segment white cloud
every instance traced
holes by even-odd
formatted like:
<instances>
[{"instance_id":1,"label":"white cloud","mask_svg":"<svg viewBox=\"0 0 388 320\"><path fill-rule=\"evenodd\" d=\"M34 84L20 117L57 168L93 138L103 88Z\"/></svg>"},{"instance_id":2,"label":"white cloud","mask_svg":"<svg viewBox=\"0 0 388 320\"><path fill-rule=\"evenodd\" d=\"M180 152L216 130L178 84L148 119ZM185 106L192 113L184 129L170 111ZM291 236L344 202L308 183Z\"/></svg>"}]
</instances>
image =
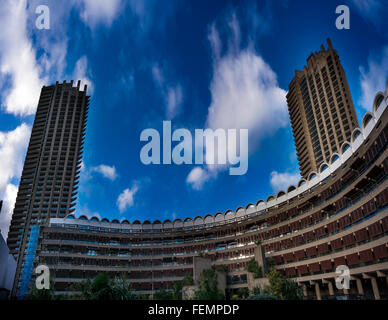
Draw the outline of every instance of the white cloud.
<instances>
[{"instance_id":1,"label":"white cloud","mask_svg":"<svg viewBox=\"0 0 388 320\"><path fill-rule=\"evenodd\" d=\"M18 127L14 130L9 132L0 132L0 192L5 189L6 185L10 182L12 178L16 177L20 177L22 169L26 147L27 147L30 135L30 128L24 123Z\"/></svg>"},{"instance_id":2,"label":"white cloud","mask_svg":"<svg viewBox=\"0 0 388 320\"><path fill-rule=\"evenodd\" d=\"M87 87L88 93L91 94L93 93L94 89L93 83L90 78L90 72L88 69L88 61L86 56L82 56L81 58L77 60L74 71L73 72L72 79L79 80L81 80L81 89L86 83Z\"/></svg>"},{"instance_id":3,"label":"white cloud","mask_svg":"<svg viewBox=\"0 0 388 320\"><path fill-rule=\"evenodd\" d=\"M44 82L39 75L39 67L35 59L36 53L27 35L26 20L27 22L26 1L24 0L17 1L11 0L7 0L0 5L0 37L0 71L3 77L9 77L10 85L2 88L2 95L3 107L7 113L23 116L33 114L36 109L41 88Z\"/></svg>"},{"instance_id":4,"label":"white cloud","mask_svg":"<svg viewBox=\"0 0 388 320\"><path fill-rule=\"evenodd\" d=\"M160 90L161 93L165 101L166 115L169 120L173 119L176 116L180 113L184 97L183 92L182 86L178 83L174 83L167 80L165 76L165 72L158 64L154 64L151 70L154 82Z\"/></svg>"},{"instance_id":5,"label":"white cloud","mask_svg":"<svg viewBox=\"0 0 388 320\"><path fill-rule=\"evenodd\" d=\"M0 228L3 238L7 239L7 235L9 230L10 222L12 217L14 206L16 199L18 188L18 187L10 183L9 185L8 183L2 195L3 205L2 210L0 214Z\"/></svg>"},{"instance_id":6,"label":"white cloud","mask_svg":"<svg viewBox=\"0 0 388 320\"><path fill-rule=\"evenodd\" d=\"M202 169L201 167L196 167L192 169L187 177L186 182L188 184L194 189L197 190L201 190L205 182L209 180L210 176L206 169Z\"/></svg>"},{"instance_id":7,"label":"white cloud","mask_svg":"<svg viewBox=\"0 0 388 320\"><path fill-rule=\"evenodd\" d=\"M25 151L27 147L30 135L30 128L24 123L14 130L9 132L0 132L0 199L4 200L4 204L0 218L0 227L4 236L7 235L9 225L15 200L16 199L17 187L12 182L13 179L19 179L22 173Z\"/></svg>"},{"instance_id":8,"label":"white cloud","mask_svg":"<svg viewBox=\"0 0 388 320\"><path fill-rule=\"evenodd\" d=\"M81 213L78 215L85 215L89 218L96 217L100 219L101 221L101 217L99 213L97 212L92 212L87 205L83 205L79 210L76 210Z\"/></svg>"},{"instance_id":9,"label":"white cloud","mask_svg":"<svg viewBox=\"0 0 388 320\"><path fill-rule=\"evenodd\" d=\"M386 4L379 0L351 0L351 2L355 7L359 14L366 20L370 22L376 26L380 26L380 23L384 20L382 12Z\"/></svg>"},{"instance_id":10,"label":"white cloud","mask_svg":"<svg viewBox=\"0 0 388 320\"><path fill-rule=\"evenodd\" d=\"M288 122L288 112L286 100L286 91L279 87L276 74L260 55L256 52L253 42L255 35L251 35L246 47L241 48L242 41L241 37L240 26L235 13L232 13L229 19L224 23L229 31L226 51L223 55L223 43L216 25L212 24L209 29L208 39L211 45L213 61L213 75L210 86L211 100L205 126L214 130L219 128L228 129L248 129L249 135L249 155L255 150L263 138L272 135L280 128L287 126ZM212 165L214 166L206 166L203 170L202 176L216 178L219 171L226 170L229 166ZM231 144L230 146L235 147L237 151L239 146ZM206 150L207 155L215 150Z\"/></svg>"},{"instance_id":11,"label":"white cloud","mask_svg":"<svg viewBox=\"0 0 388 320\"><path fill-rule=\"evenodd\" d=\"M167 115L168 119L172 119L173 118L178 114L180 110L179 110L183 101L183 97L182 88L179 84L174 87L169 87L167 93Z\"/></svg>"},{"instance_id":12,"label":"white cloud","mask_svg":"<svg viewBox=\"0 0 388 320\"><path fill-rule=\"evenodd\" d=\"M152 67L151 71L153 76L154 82L160 87L164 85L164 81L165 81L164 77L160 68L157 64L154 64Z\"/></svg>"},{"instance_id":13,"label":"white cloud","mask_svg":"<svg viewBox=\"0 0 388 320\"><path fill-rule=\"evenodd\" d=\"M372 110L373 102L375 96L378 91L385 91L386 80L388 76L388 46L385 46L379 55L368 58L368 66L367 71L362 65L359 69L361 74L360 79L362 94L359 102L362 107L370 112Z\"/></svg>"},{"instance_id":14,"label":"white cloud","mask_svg":"<svg viewBox=\"0 0 388 320\"><path fill-rule=\"evenodd\" d=\"M117 200L117 205L119 209L120 213L122 213L134 205L134 195L137 193L138 189L139 189L137 184L135 184L130 188L132 189L127 188L120 194Z\"/></svg>"},{"instance_id":15,"label":"white cloud","mask_svg":"<svg viewBox=\"0 0 388 320\"><path fill-rule=\"evenodd\" d=\"M277 77L271 68L255 50L252 45L242 50L238 50L234 41L230 50L226 55L214 59L214 65L213 76L210 88L212 100L208 111L207 124L212 129L223 128L248 129L250 134L250 138L256 142L261 138L275 132L278 128L285 127L288 122L288 117L286 99L286 91L282 89L278 86ZM214 33L209 39L214 49L219 51L220 41ZM236 21L232 19L234 37L238 40L238 26Z\"/></svg>"},{"instance_id":16,"label":"white cloud","mask_svg":"<svg viewBox=\"0 0 388 320\"><path fill-rule=\"evenodd\" d=\"M110 166L102 164L101 165L91 168L92 171L101 173L104 177L109 179L113 181L114 180L117 178L117 174L116 169L114 166Z\"/></svg>"},{"instance_id":17,"label":"white cloud","mask_svg":"<svg viewBox=\"0 0 388 320\"><path fill-rule=\"evenodd\" d=\"M271 172L271 176L270 183L274 192L278 192L278 191L282 190L286 191L289 186L292 185L297 185L301 177L299 173L287 173L289 172L280 173L276 171L272 171L274 172Z\"/></svg>"},{"instance_id":18,"label":"white cloud","mask_svg":"<svg viewBox=\"0 0 388 320\"><path fill-rule=\"evenodd\" d=\"M81 17L83 21L93 29L100 23L110 27L113 21L116 17L120 10L121 4L121 0L83 0L83 9L81 9Z\"/></svg>"},{"instance_id":19,"label":"white cloud","mask_svg":"<svg viewBox=\"0 0 388 320\"><path fill-rule=\"evenodd\" d=\"M8 113L21 116L34 114L36 110L40 93L41 87L54 79L70 78L63 73L66 66L67 45L68 41L67 32L67 23L72 7L80 3L72 1L67 5L60 3L50 10L50 29L43 32L35 28L35 20L37 16L33 10L41 2L30 0L28 8L26 0L6 0L0 4L0 29L4 31L0 33L0 71L3 83L1 95L2 99L2 108ZM118 1L85 1L83 13L97 23L107 16L110 17L113 13L112 8L118 7ZM84 55L76 63L73 73L70 77L75 80L80 80L88 85L89 91L93 92L93 87L87 67L87 59ZM42 49L41 55L37 58L36 48ZM35 34L35 48L33 45L31 39ZM95 8L105 8L100 14Z\"/></svg>"}]
</instances>

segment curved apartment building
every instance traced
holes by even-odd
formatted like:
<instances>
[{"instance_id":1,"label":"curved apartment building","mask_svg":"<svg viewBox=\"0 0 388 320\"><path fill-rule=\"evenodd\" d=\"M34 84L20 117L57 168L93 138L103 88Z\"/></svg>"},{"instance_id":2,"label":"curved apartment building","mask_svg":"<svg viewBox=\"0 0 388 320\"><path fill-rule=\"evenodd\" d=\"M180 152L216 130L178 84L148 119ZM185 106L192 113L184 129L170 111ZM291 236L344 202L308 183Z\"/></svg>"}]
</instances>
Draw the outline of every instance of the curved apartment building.
<instances>
[{"instance_id":1,"label":"curved apartment building","mask_svg":"<svg viewBox=\"0 0 388 320\"><path fill-rule=\"evenodd\" d=\"M183 219L146 221L111 220L69 215L64 218L53 218L40 232L36 263L45 264L50 268L57 293L69 292L73 283L107 272L112 276L126 275L133 288L140 293L149 294L156 290L171 288L174 282L181 280L186 273L196 273L197 256L212 265L225 265L227 280L225 285L227 294L241 287L252 287L261 283L245 270L253 256L265 269L272 265L302 286L306 297L320 299L341 295L355 295L373 299L388 298L388 183L387 179L388 167L387 149L388 135L388 81L386 91L378 93L375 98L372 112L366 112L361 127L353 130L350 141L343 142L339 153L332 154L329 163L323 163L318 172L312 172L296 186L292 186L274 196L222 213ZM350 289L336 289L336 267L346 265L350 272Z\"/></svg>"}]
</instances>

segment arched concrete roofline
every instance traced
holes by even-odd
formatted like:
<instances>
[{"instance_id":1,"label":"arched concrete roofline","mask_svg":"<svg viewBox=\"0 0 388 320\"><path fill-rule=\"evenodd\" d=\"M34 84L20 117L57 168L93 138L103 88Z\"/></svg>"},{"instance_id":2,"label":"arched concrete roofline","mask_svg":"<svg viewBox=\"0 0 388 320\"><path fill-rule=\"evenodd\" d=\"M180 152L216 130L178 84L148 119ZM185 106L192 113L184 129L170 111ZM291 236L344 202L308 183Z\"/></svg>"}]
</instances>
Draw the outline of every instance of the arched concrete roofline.
<instances>
[{"instance_id":1,"label":"arched concrete roofline","mask_svg":"<svg viewBox=\"0 0 388 320\"><path fill-rule=\"evenodd\" d=\"M298 188L294 185L290 185L287 190L287 194L288 193Z\"/></svg>"},{"instance_id":2,"label":"arched concrete roofline","mask_svg":"<svg viewBox=\"0 0 388 320\"><path fill-rule=\"evenodd\" d=\"M336 161L339 160L340 156L339 154L335 152L335 153L332 154L330 158L330 164L332 164Z\"/></svg>"},{"instance_id":3,"label":"arched concrete roofline","mask_svg":"<svg viewBox=\"0 0 388 320\"><path fill-rule=\"evenodd\" d=\"M217 212L214 217L216 218L221 216L224 217L224 214L221 212Z\"/></svg>"},{"instance_id":4,"label":"arched concrete roofline","mask_svg":"<svg viewBox=\"0 0 388 320\"><path fill-rule=\"evenodd\" d=\"M123 219L121 222L121 224L130 224L130 221L126 219Z\"/></svg>"},{"instance_id":5,"label":"arched concrete roofline","mask_svg":"<svg viewBox=\"0 0 388 320\"><path fill-rule=\"evenodd\" d=\"M170 219L166 219L165 221L164 219L162 226L163 224L163 228L171 228L173 227L173 223Z\"/></svg>"},{"instance_id":6,"label":"arched concrete roofline","mask_svg":"<svg viewBox=\"0 0 388 320\"><path fill-rule=\"evenodd\" d=\"M320 165L319 172L320 173L321 173L325 170L323 169L326 169L330 166L325 162L324 162Z\"/></svg>"},{"instance_id":7,"label":"arched concrete roofline","mask_svg":"<svg viewBox=\"0 0 388 320\"><path fill-rule=\"evenodd\" d=\"M333 163L333 160L337 157L341 157L344 152L349 148L353 149L353 143L357 140L357 136L361 134L363 141L365 138L364 130L367 126L369 120L374 119L374 125L376 125L376 109L382 98L387 100L388 86L388 78L387 80L386 93L378 92L375 97L373 114L372 112L366 112L362 120L361 128L355 128L352 132L350 141L343 142L338 153L334 153L331 155L329 163L325 163L321 164L318 172L311 172L308 177L308 180L301 178L296 186L291 184L287 189L287 193L286 194L301 187L305 183L311 180L314 173L318 176L317 182L320 182L324 176L319 176L326 164L330 168ZM214 216L208 213L205 217L197 216L194 219L190 217L187 217L183 220L189 225L195 221L196 221L198 225L198 220L203 221L211 217L221 220L233 217L242 209L244 210L244 206L240 206L234 211L231 209L226 210L225 213L217 212ZM70 214L64 217L67 219L77 219L90 221L111 222L106 218L93 217L89 219L86 215L82 215L78 218L73 215L75 214ZM266 202L276 199L285 194L285 190L280 190L276 196L270 194L265 202L262 198L256 202L256 207L262 203L266 204ZM148 220L147 220L142 223L138 220L134 220L132 225L137 225L151 224ZM383 103L381 108L384 110L379 110L379 115L387 108L387 104ZM126 219L119 222L122 223L130 224L130 222ZM245 206L245 210L254 204L249 203ZM173 223L183 221L179 219L175 219ZM159 224L160 220L156 220L152 224ZM172 223L171 220L167 220L163 223ZM114 224L117 220L117 219L111 220Z\"/></svg>"},{"instance_id":8,"label":"arched concrete roofline","mask_svg":"<svg viewBox=\"0 0 388 320\"><path fill-rule=\"evenodd\" d=\"M386 82L385 95L386 96L388 96L388 78L387 76Z\"/></svg>"},{"instance_id":9,"label":"arched concrete roofline","mask_svg":"<svg viewBox=\"0 0 388 320\"><path fill-rule=\"evenodd\" d=\"M287 193L283 190L281 190L277 193L276 198L278 198L286 194Z\"/></svg>"},{"instance_id":10,"label":"arched concrete roofline","mask_svg":"<svg viewBox=\"0 0 388 320\"><path fill-rule=\"evenodd\" d=\"M363 117L362 122L362 130L364 133L365 128L369 122L374 120L375 118L374 119L374 114L371 112L366 112Z\"/></svg>"},{"instance_id":11,"label":"arched concrete roofline","mask_svg":"<svg viewBox=\"0 0 388 320\"><path fill-rule=\"evenodd\" d=\"M356 139L359 136L357 135L362 135L363 137L363 134L360 128L358 126L356 129L355 127L351 134L351 143L353 144Z\"/></svg>"},{"instance_id":12,"label":"arched concrete roofline","mask_svg":"<svg viewBox=\"0 0 388 320\"><path fill-rule=\"evenodd\" d=\"M345 154L343 153L350 148L351 148L351 143L348 141L344 141L341 146L341 154Z\"/></svg>"},{"instance_id":13,"label":"arched concrete roofline","mask_svg":"<svg viewBox=\"0 0 388 320\"><path fill-rule=\"evenodd\" d=\"M251 203L249 203L244 207L246 208L239 206L241 207L239 207L235 210L236 214L239 210L242 210L240 209L246 210L251 207L255 207L255 204Z\"/></svg>"},{"instance_id":14,"label":"arched concrete roofline","mask_svg":"<svg viewBox=\"0 0 388 320\"><path fill-rule=\"evenodd\" d=\"M117 219L113 219L111 222L111 223L120 224L120 221Z\"/></svg>"},{"instance_id":15,"label":"arched concrete roofline","mask_svg":"<svg viewBox=\"0 0 388 320\"><path fill-rule=\"evenodd\" d=\"M204 220L202 216L196 216L193 223L195 224L193 225L197 225L204 224Z\"/></svg>"},{"instance_id":16,"label":"arched concrete roofline","mask_svg":"<svg viewBox=\"0 0 388 320\"><path fill-rule=\"evenodd\" d=\"M307 180L303 178L301 179L300 179L298 183L298 187L300 187L307 182Z\"/></svg>"},{"instance_id":17,"label":"arched concrete roofline","mask_svg":"<svg viewBox=\"0 0 388 320\"><path fill-rule=\"evenodd\" d=\"M233 219L236 215L236 213L234 211L229 209L229 210L226 211L224 217L225 220Z\"/></svg>"},{"instance_id":18,"label":"arched concrete roofline","mask_svg":"<svg viewBox=\"0 0 388 320\"><path fill-rule=\"evenodd\" d=\"M315 171L314 171L310 172L310 174L308 176L308 181L309 181L313 178L318 175Z\"/></svg>"},{"instance_id":19,"label":"arched concrete roofline","mask_svg":"<svg viewBox=\"0 0 388 320\"><path fill-rule=\"evenodd\" d=\"M264 199L260 199L256 202L256 206L257 206L261 203L264 203L265 205L265 200Z\"/></svg>"},{"instance_id":20,"label":"arched concrete roofline","mask_svg":"<svg viewBox=\"0 0 388 320\"><path fill-rule=\"evenodd\" d=\"M384 100L385 96L383 92L379 91L375 96L373 103L373 111L374 115L376 113L381 102ZM388 77L387 79L387 85L388 83Z\"/></svg>"},{"instance_id":21,"label":"arched concrete roofline","mask_svg":"<svg viewBox=\"0 0 388 320\"><path fill-rule=\"evenodd\" d=\"M158 219L154 220L152 224L154 225L155 224L161 224L163 223L159 220Z\"/></svg>"},{"instance_id":22,"label":"arched concrete roofline","mask_svg":"<svg viewBox=\"0 0 388 320\"><path fill-rule=\"evenodd\" d=\"M173 225L175 227L183 227L184 222L181 220L183 219L177 218L175 220L174 218Z\"/></svg>"}]
</instances>

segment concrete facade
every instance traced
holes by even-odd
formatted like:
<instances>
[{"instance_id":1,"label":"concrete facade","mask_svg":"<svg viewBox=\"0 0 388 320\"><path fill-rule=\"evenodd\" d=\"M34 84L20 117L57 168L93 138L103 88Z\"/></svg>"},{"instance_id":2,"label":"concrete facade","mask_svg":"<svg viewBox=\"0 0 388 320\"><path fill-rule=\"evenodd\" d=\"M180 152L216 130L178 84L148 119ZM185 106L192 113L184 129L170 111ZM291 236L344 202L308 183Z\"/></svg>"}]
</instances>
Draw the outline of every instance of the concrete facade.
<instances>
[{"instance_id":1,"label":"concrete facade","mask_svg":"<svg viewBox=\"0 0 388 320\"><path fill-rule=\"evenodd\" d=\"M332 157L331 162L314 175L300 181L297 186L292 186L274 196L221 213L200 217L160 221L112 220L70 215L64 218L52 218L42 227L37 252L37 262L48 265L53 275L57 293L71 294L71 284L87 278L93 278L102 271L114 276L125 274L133 289L140 294L152 294L155 290L171 289L174 283L183 279L187 272L198 276L195 265L199 262L205 267L221 265L226 271L226 292L230 295L244 287L264 287L266 279L254 279L246 270L248 262L253 258L265 268L271 265L303 287L306 299L356 298L384 299L388 297L387 279L388 265L388 150L388 89L376 95L372 113L366 113L360 128L354 129L349 142L344 143L337 157ZM337 266L348 266L350 275L350 289L338 289L335 284Z\"/></svg>"},{"instance_id":2,"label":"concrete facade","mask_svg":"<svg viewBox=\"0 0 388 320\"><path fill-rule=\"evenodd\" d=\"M23 295L27 291L33 264L35 259L35 252L41 225L55 217L64 217L75 211L79 178L83 148L83 143L86 126L89 98L86 94L87 87L85 84L83 92L80 88L80 80L74 88L73 81L65 83L46 86L42 88L24 164L21 178L8 236L7 243L11 253L17 259L17 267L13 295L19 294Z\"/></svg>"},{"instance_id":3,"label":"concrete facade","mask_svg":"<svg viewBox=\"0 0 388 320\"><path fill-rule=\"evenodd\" d=\"M358 121L344 70L340 62L337 52L333 48L329 38L327 51L322 45L320 51L311 54L303 71L295 71L295 76L289 86L289 91L287 95L287 101L301 175L306 178L313 172L318 173L321 165L330 163L332 155L339 154L343 143L350 140L352 131L358 126Z\"/></svg>"}]
</instances>

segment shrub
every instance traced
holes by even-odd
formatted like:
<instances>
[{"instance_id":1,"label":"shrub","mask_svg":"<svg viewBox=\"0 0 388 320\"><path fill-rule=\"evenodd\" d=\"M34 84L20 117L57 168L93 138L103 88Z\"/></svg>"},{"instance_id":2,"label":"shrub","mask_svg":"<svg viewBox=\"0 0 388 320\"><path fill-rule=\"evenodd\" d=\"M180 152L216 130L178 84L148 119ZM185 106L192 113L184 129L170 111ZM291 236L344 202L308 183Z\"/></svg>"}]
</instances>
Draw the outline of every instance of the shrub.
<instances>
[{"instance_id":1,"label":"shrub","mask_svg":"<svg viewBox=\"0 0 388 320\"><path fill-rule=\"evenodd\" d=\"M258 265L257 261L253 258L248 262L247 269L247 271L253 273L255 279L256 278L260 278L263 276L262 267Z\"/></svg>"}]
</instances>

